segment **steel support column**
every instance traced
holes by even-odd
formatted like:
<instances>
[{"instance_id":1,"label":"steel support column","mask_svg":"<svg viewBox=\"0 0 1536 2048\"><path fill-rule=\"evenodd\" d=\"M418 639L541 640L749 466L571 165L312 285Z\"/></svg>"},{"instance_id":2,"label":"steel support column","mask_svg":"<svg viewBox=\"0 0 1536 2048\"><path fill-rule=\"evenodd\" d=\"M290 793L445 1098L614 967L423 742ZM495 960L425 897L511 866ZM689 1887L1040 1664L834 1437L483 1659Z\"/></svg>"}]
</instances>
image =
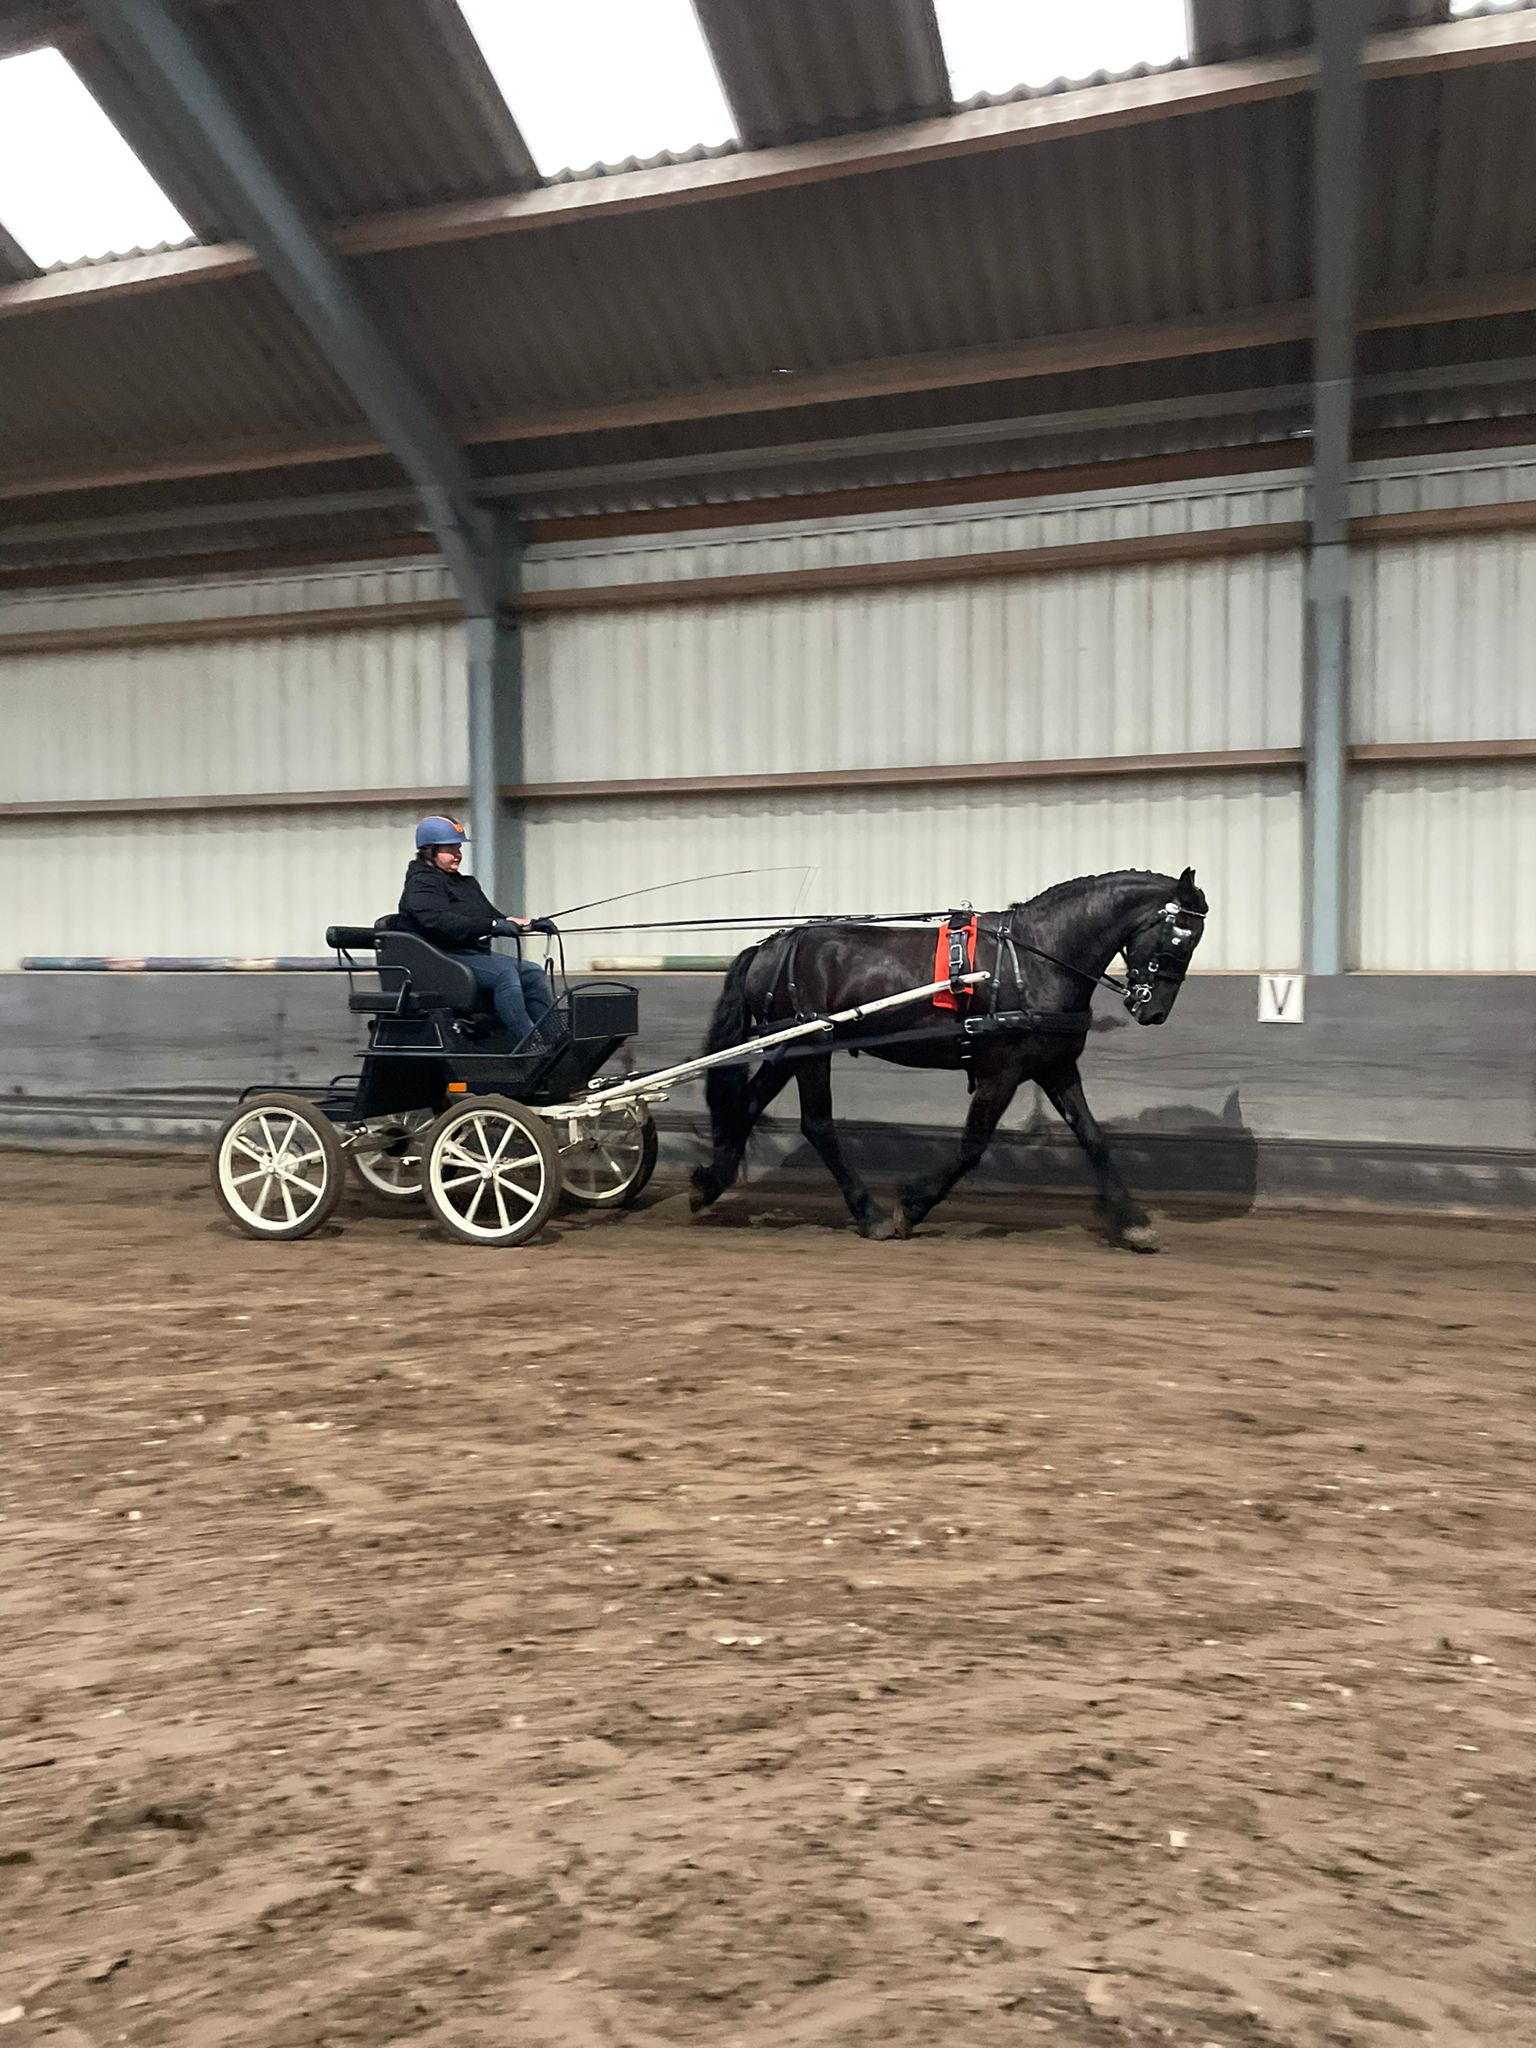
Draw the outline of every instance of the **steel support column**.
<instances>
[{"instance_id":1,"label":"steel support column","mask_svg":"<svg viewBox=\"0 0 1536 2048\"><path fill-rule=\"evenodd\" d=\"M1312 493L1305 604L1304 742L1306 751L1304 823L1304 951L1308 973L1340 974L1346 966L1348 905L1346 751L1349 736L1350 572L1348 491L1351 471L1363 146L1364 87L1360 62L1365 0L1332 0L1317 11L1318 84L1314 106L1314 197L1313 254L1316 315L1314 354Z\"/></svg>"},{"instance_id":2,"label":"steel support column","mask_svg":"<svg viewBox=\"0 0 1536 2048\"><path fill-rule=\"evenodd\" d=\"M524 783L522 626L501 607L515 595L520 574L521 542L515 522L505 513L484 513L478 529L484 581L496 592L498 602L490 611L470 613L465 622L469 783L474 870L492 901L511 914L525 912L525 853L522 815L500 792Z\"/></svg>"}]
</instances>

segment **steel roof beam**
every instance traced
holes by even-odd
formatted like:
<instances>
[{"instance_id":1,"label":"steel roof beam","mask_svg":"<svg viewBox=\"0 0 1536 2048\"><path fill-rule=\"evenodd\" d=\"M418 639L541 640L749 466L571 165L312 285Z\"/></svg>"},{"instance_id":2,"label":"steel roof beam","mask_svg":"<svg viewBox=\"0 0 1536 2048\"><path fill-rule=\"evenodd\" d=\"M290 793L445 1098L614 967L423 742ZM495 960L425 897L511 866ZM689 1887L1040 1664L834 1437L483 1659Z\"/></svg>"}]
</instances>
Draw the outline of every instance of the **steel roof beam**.
<instances>
[{"instance_id":1,"label":"steel roof beam","mask_svg":"<svg viewBox=\"0 0 1536 2048\"><path fill-rule=\"evenodd\" d=\"M958 388L1308 340L1316 328L1313 302L1299 301L1210 320L1091 330L1022 343L863 361L789 377L780 376L450 423L459 443L485 445L681 421L756 415L864 399ZM371 457L390 451L378 437L362 432L343 436L269 438L160 451L153 459L122 459L110 465L66 472L0 473L0 500ZM1361 305L1359 326L1375 331L1536 311L1536 271L1370 294Z\"/></svg>"},{"instance_id":2,"label":"steel roof beam","mask_svg":"<svg viewBox=\"0 0 1536 2048\"><path fill-rule=\"evenodd\" d=\"M1274 414L1309 415L1312 384L1287 384L1171 396L1158 399L832 437L793 443L760 443L688 454L477 477L475 489L479 499L527 501L548 493L692 478L750 475L863 458L1036 441L1060 435L1089 436L1145 425ZM378 489L287 496L43 522L0 530L0 567L8 550L87 545L143 537L155 540L181 532L204 538L214 528L266 525L296 518L339 517L358 512L408 509L420 503L412 490ZM1356 400L1536 384L1536 355L1447 364L1356 378ZM126 552L102 559L132 560Z\"/></svg>"},{"instance_id":3,"label":"steel roof beam","mask_svg":"<svg viewBox=\"0 0 1536 2048\"><path fill-rule=\"evenodd\" d=\"M162 0L85 0L91 21L138 87L176 122L187 153L221 189L230 218L238 224L276 286L383 443L410 476L470 615L494 615L499 596L484 514L471 500L472 479L462 452L444 431L391 351L333 251L269 165L171 7Z\"/></svg>"},{"instance_id":4,"label":"steel roof beam","mask_svg":"<svg viewBox=\"0 0 1536 2048\"><path fill-rule=\"evenodd\" d=\"M673 457L648 458L477 478L474 490L481 500L528 498L546 492L773 470L864 457L1032 441L1057 435L1102 433L1134 426L1306 410L1313 393L1311 384L1285 384L867 433L780 444L760 443ZM406 508L419 502L410 490L383 490L322 493L45 522L0 531L0 549L90 542L281 521L290 518ZM1536 384L1536 355L1441 365L1356 379L1357 399Z\"/></svg>"},{"instance_id":5,"label":"steel roof beam","mask_svg":"<svg viewBox=\"0 0 1536 2048\"><path fill-rule=\"evenodd\" d=\"M576 179L497 197L374 217L334 231L330 245L346 254L368 254L495 236L866 175L1231 107L1304 95L1313 91L1317 67L1310 51L1243 63L1203 66L1091 86L873 131L604 177ZM259 267L254 249L231 243L80 267L0 288L0 317L247 274ZM1362 65L1366 79L1379 80L1536 59L1536 9L1378 37L1367 44Z\"/></svg>"}]
</instances>

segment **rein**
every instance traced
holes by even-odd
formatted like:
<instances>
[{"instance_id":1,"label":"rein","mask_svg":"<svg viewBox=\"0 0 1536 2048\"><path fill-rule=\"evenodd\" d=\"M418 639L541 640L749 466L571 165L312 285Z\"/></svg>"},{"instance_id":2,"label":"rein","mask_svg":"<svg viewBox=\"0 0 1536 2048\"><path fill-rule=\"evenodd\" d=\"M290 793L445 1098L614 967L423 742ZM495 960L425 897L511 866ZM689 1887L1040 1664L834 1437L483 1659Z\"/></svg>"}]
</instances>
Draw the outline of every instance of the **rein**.
<instances>
[{"instance_id":1,"label":"rein","mask_svg":"<svg viewBox=\"0 0 1536 2048\"><path fill-rule=\"evenodd\" d=\"M800 933L828 924L915 926L942 922L950 912L927 911L740 917L712 916L566 928L575 936L662 930L741 930L765 928L769 934ZM1019 935L1015 927L1022 904L1013 904L994 932L1000 962L1004 944L1015 955L1021 950L1095 986L1108 989L1129 1004L1133 996L1146 997L1151 992L1129 980L1080 966ZM997 1031L1004 1017L1016 1020L1013 1030L1063 1031L1087 1026L1082 1013L1070 1011L1049 1012L1017 1009L1007 1011L994 1010L985 1017L962 1020L961 1026L990 1024ZM1138 926L1126 941L1126 945L1169 918L1204 918L1208 913L1171 901L1144 925ZM887 1035L879 1041L864 1041L870 1046L941 1035L931 1030ZM992 997L995 1002L1000 992L994 975ZM793 999L793 958L791 954L790 992ZM1018 979L1016 956L1013 975Z\"/></svg>"}]
</instances>

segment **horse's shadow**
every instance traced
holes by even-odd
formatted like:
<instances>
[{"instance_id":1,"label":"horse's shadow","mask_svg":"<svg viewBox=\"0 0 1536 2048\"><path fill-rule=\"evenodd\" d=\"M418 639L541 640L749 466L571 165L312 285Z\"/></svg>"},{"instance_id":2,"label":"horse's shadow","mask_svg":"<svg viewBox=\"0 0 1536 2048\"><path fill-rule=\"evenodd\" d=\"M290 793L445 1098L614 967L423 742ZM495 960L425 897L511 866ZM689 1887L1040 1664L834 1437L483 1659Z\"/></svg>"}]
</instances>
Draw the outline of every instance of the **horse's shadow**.
<instances>
[{"instance_id":1,"label":"horse's shadow","mask_svg":"<svg viewBox=\"0 0 1536 2048\"><path fill-rule=\"evenodd\" d=\"M1239 1089L1232 1089L1217 1112L1192 1104L1159 1104L1102 1125L1129 1182L1144 1198L1175 1203L1181 1214L1196 1220L1218 1220L1247 1214L1255 1207L1258 1189L1258 1141L1243 1116ZM1001 1128L970 1184L991 1216L958 1218L951 1228L986 1235L1055 1228L1062 1222L1061 1197L1092 1193L1092 1178L1077 1142L1037 1094L1028 1120ZM841 1125L845 1146L858 1171L868 1179L899 1183L951 1154L953 1132L850 1121ZM825 1172L812 1145L779 1125L758 1127L746 1180L760 1196L771 1192L772 1183L821 1182ZM1011 1193L1023 1198L1004 1223L996 1214L997 1197ZM771 1228L778 1219L765 1215L756 1227Z\"/></svg>"}]
</instances>

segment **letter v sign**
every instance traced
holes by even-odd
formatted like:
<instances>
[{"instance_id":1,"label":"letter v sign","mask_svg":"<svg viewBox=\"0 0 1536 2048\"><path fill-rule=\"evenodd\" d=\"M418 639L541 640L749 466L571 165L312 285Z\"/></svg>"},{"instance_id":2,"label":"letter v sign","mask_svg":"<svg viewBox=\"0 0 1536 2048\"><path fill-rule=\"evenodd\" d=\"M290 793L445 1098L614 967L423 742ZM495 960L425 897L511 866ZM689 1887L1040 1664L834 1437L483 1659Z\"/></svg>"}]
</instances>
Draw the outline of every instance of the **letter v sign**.
<instances>
[{"instance_id":1,"label":"letter v sign","mask_svg":"<svg viewBox=\"0 0 1536 2048\"><path fill-rule=\"evenodd\" d=\"M1288 1023L1301 1024L1304 1020L1304 976L1300 974L1277 974L1263 973L1258 977L1258 1021L1262 1023Z\"/></svg>"}]
</instances>

